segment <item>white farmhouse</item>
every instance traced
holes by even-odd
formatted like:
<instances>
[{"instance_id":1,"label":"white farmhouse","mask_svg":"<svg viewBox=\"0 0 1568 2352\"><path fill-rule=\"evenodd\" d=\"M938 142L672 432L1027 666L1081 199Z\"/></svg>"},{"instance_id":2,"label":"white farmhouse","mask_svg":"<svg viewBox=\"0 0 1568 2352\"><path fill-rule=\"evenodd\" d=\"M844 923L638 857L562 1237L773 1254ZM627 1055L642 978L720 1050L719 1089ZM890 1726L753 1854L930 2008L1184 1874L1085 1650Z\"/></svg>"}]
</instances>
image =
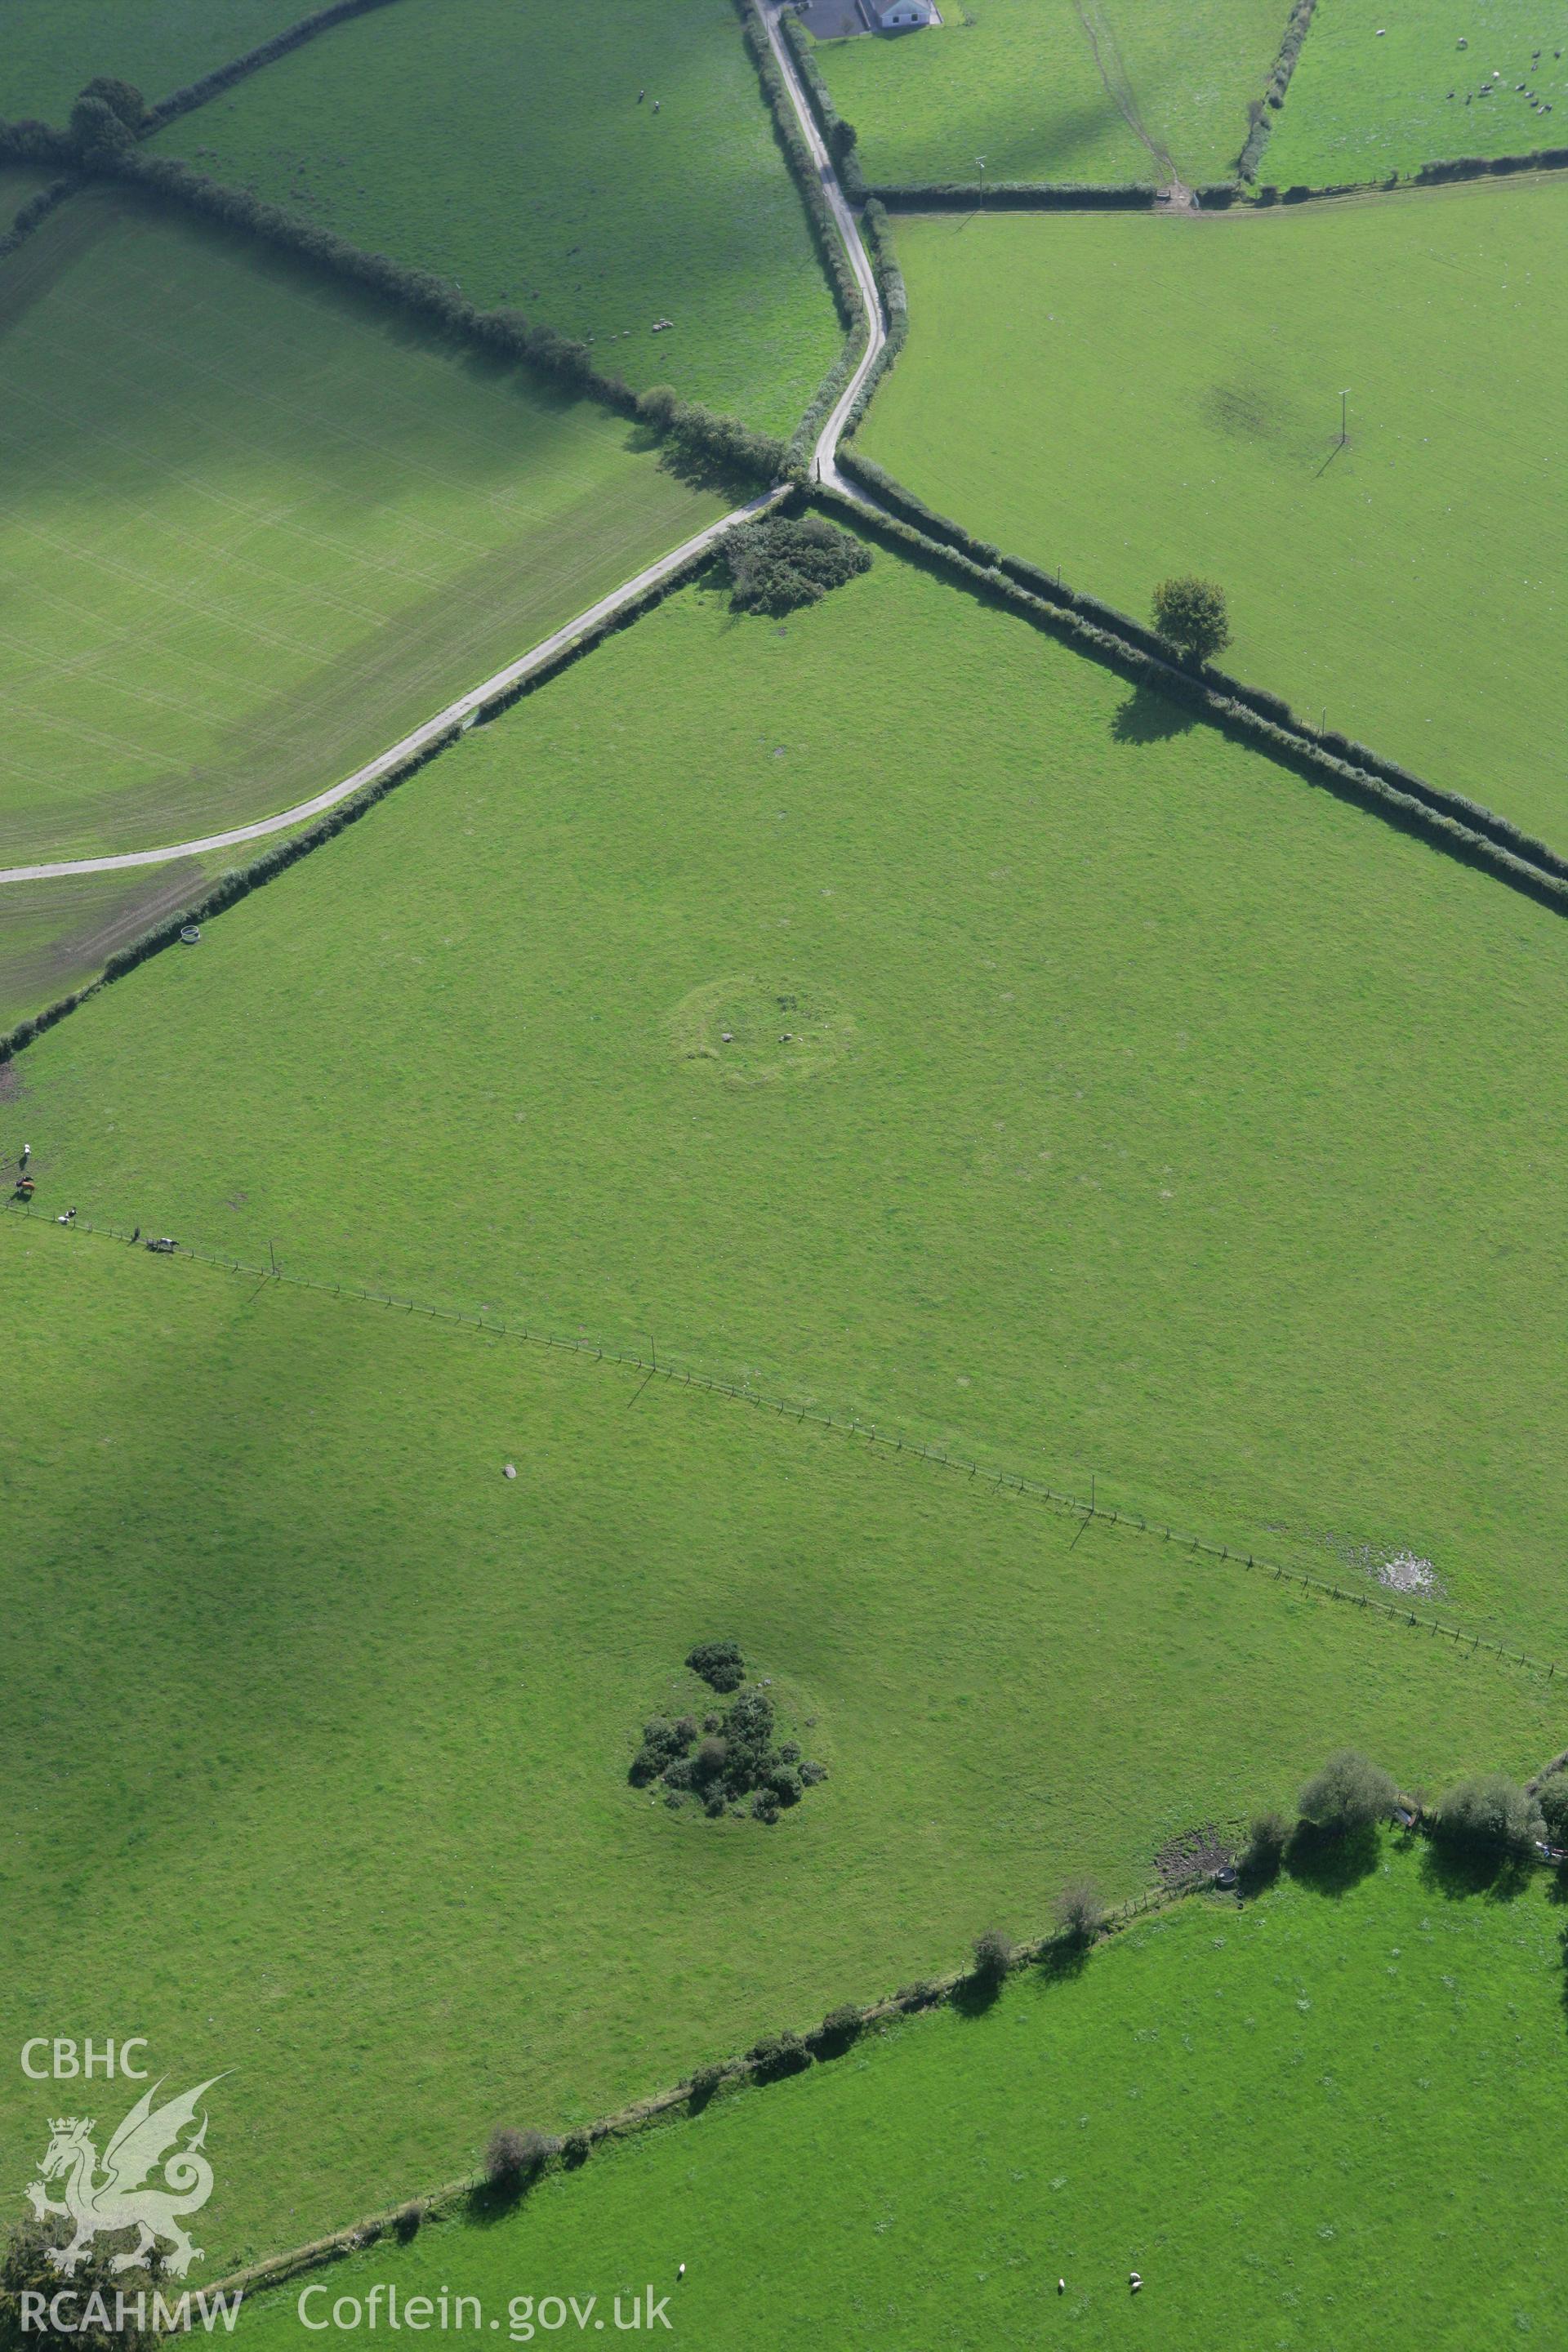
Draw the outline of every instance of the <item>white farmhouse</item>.
<instances>
[{"instance_id":1,"label":"white farmhouse","mask_svg":"<svg viewBox=\"0 0 1568 2352\"><path fill-rule=\"evenodd\" d=\"M873 0L874 14L882 31L898 31L939 24L941 20L933 0Z\"/></svg>"}]
</instances>

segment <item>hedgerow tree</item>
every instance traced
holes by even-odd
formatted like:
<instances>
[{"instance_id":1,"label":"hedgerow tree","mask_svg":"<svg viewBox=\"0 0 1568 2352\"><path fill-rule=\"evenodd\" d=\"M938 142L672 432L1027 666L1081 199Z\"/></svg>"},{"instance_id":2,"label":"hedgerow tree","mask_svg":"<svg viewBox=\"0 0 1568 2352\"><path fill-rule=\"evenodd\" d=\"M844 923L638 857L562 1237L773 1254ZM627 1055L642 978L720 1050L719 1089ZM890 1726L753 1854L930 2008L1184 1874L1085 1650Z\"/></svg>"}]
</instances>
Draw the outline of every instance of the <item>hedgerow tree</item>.
<instances>
[{"instance_id":1,"label":"hedgerow tree","mask_svg":"<svg viewBox=\"0 0 1568 2352\"><path fill-rule=\"evenodd\" d=\"M1216 584L1190 574L1164 580L1156 587L1153 599L1153 618L1156 630L1181 652L1205 664L1231 643L1225 593Z\"/></svg>"},{"instance_id":2,"label":"hedgerow tree","mask_svg":"<svg viewBox=\"0 0 1568 2352\"><path fill-rule=\"evenodd\" d=\"M1091 1880L1081 1878L1068 1882L1058 1898L1055 1907L1060 1931L1067 1940L1075 1944L1087 1944L1099 1931L1104 1921L1104 1907L1097 1888Z\"/></svg>"},{"instance_id":3,"label":"hedgerow tree","mask_svg":"<svg viewBox=\"0 0 1568 2352\"><path fill-rule=\"evenodd\" d=\"M145 115L145 104L142 91L125 80L110 76L99 76L89 81L78 95L81 100L101 100L117 116L129 131L134 132L140 130Z\"/></svg>"},{"instance_id":4,"label":"hedgerow tree","mask_svg":"<svg viewBox=\"0 0 1568 2352\"><path fill-rule=\"evenodd\" d=\"M1558 1847L1568 1845L1568 1771L1553 1773L1544 1780L1537 1793L1536 1802L1542 1816L1546 1832L1552 1843Z\"/></svg>"},{"instance_id":5,"label":"hedgerow tree","mask_svg":"<svg viewBox=\"0 0 1568 2352\"><path fill-rule=\"evenodd\" d=\"M1342 1750L1331 1757L1301 1790L1299 1806L1301 1817L1327 1835L1341 1836L1388 1816L1397 1796L1394 1784L1387 1773L1356 1751Z\"/></svg>"},{"instance_id":6,"label":"hedgerow tree","mask_svg":"<svg viewBox=\"0 0 1568 2352\"><path fill-rule=\"evenodd\" d=\"M1544 1835L1546 1825L1541 1806L1505 1774L1494 1773L1465 1780L1445 1794L1432 1809L1429 1816L1434 1834L1444 1843L1478 1853L1520 1855L1530 1853L1536 1840Z\"/></svg>"}]
</instances>

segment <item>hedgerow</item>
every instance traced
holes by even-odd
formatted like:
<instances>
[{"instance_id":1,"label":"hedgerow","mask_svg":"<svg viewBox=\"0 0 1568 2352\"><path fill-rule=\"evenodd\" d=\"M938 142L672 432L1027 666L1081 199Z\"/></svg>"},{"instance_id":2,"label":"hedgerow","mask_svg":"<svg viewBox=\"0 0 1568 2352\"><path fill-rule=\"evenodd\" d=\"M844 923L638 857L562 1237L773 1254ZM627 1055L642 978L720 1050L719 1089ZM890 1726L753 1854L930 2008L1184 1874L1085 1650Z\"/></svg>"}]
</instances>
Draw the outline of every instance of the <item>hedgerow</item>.
<instances>
[{"instance_id":1,"label":"hedgerow","mask_svg":"<svg viewBox=\"0 0 1568 2352\"><path fill-rule=\"evenodd\" d=\"M1316 0L1294 0L1281 44L1260 101L1255 101L1249 111L1251 128L1237 163L1238 178L1247 182L1255 178L1258 163L1271 131L1268 110L1278 110L1281 108L1316 6Z\"/></svg>"},{"instance_id":2,"label":"hedgerow","mask_svg":"<svg viewBox=\"0 0 1568 2352\"><path fill-rule=\"evenodd\" d=\"M844 328L864 323L864 309L859 289L842 247L837 225L773 50L757 0L735 0L746 45L769 106L775 131L807 213L819 257L832 285Z\"/></svg>"},{"instance_id":3,"label":"hedgerow","mask_svg":"<svg viewBox=\"0 0 1568 2352\"><path fill-rule=\"evenodd\" d=\"M1339 756L1330 743L1347 740L1321 735L1299 719L1272 715L1289 709L1279 698L1211 670L1203 676L1173 661L1162 640L1131 618L1053 583L1054 597L1022 585L1019 576L1032 569L1012 558L984 563L957 541L969 536L952 525L957 539L942 541L891 512L870 511L852 499L823 487L813 490L813 502L830 511L847 513L869 535L906 550L917 560L1003 603L1136 684L1192 707L1215 725L1261 745L1308 779L1326 782L1403 828L1423 835L1467 862L1480 866L1559 911L1568 912L1568 860L1488 809L1410 774L1360 746L1347 745L1354 759ZM858 460L856 472L870 471L869 461ZM1108 614L1112 627L1089 615ZM920 503L902 492L906 506Z\"/></svg>"},{"instance_id":4,"label":"hedgerow","mask_svg":"<svg viewBox=\"0 0 1568 2352\"><path fill-rule=\"evenodd\" d=\"M833 159L839 181L850 203L859 205L868 192L858 156L856 129L840 114L816 61L813 42L791 8L783 7L778 19L781 32L795 63L824 142Z\"/></svg>"},{"instance_id":5,"label":"hedgerow","mask_svg":"<svg viewBox=\"0 0 1568 2352\"><path fill-rule=\"evenodd\" d=\"M333 0L333 4L303 18L236 58L176 90L147 110L144 128L148 134L225 91L242 79L339 23L390 4L390 0Z\"/></svg>"}]
</instances>

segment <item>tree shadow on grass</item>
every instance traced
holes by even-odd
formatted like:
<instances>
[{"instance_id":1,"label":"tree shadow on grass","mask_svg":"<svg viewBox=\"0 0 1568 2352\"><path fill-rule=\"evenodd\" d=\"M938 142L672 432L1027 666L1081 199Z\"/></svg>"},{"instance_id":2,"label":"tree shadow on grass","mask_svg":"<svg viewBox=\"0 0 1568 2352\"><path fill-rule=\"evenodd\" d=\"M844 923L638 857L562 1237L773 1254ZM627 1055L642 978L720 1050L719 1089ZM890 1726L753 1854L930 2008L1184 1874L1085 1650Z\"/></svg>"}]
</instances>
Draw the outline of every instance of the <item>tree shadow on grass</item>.
<instances>
[{"instance_id":1,"label":"tree shadow on grass","mask_svg":"<svg viewBox=\"0 0 1568 2352\"><path fill-rule=\"evenodd\" d=\"M973 2018L985 2014L994 2006L1002 1991L1005 1979L1003 1975L973 1973L960 1980L951 1994L951 2006L962 2017Z\"/></svg>"},{"instance_id":2,"label":"tree shadow on grass","mask_svg":"<svg viewBox=\"0 0 1568 2352\"><path fill-rule=\"evenodd\" d=\"M479 2226L489 2226L506 2220L517 2212L527 2198L542 2170L542 2167L528 2172L493 2179L486 2177L469 2189L467 2200L467 2218Z\"/></svg>"},{"instance_id":3,"label":"tree shadow on grass","mask_svg":"<svg viewBox=\"0 0 1568 2352\"><path fill-rule=\"evenodd\" d=\"M1037 1979L1047 1983L1066 1982L1076 1979L1084 1972L1093 1943L1093 1937L1076 1935L1058 1935L1041 1948L1035 1963Z\"/></svg>"},{"instance_id":4,"label":"tree shadow on grass","mask_svg":"<svg viewBox=\"0 0 1568 2352\"><path fill-rule=\"evenodd\" d=\"M1146 686L1139 686L1125 702L1119 706L1111 721L1111 738L1119 743L1143 744L1169 740L1192 730L1199 723L1194 711Z\"/></svg>"},{"instance_id":5,"label":"tree shadow on grass","mask_svg":"<svg viewBox=\"0 0 1568 2352\"><path fill-rule=\"evenodd\" d=\"M1338 1899L1378 1868L1381 1851L1376 1831L1369 1824L1337 1836L1304 1821L1299 1823L1285 1852L1284 1867L1293 1879L1318 1893Z\"/></svg>"},{"instance_id":6,"label":"tree shadow on grass","mask_svg":"<svg viewBox=\"0 0 1568 2352\"><path fill-rule=\"evenodd\" d=\"M1534 1865L1530 1856L1504 1854L1427 1839L1421 1862L1423 1885L1447 1900L1458 1901L1481 1896L1495 1902L1512 1902L1526 1889L1534 1875Z\"/></svg>"}]
</instances>

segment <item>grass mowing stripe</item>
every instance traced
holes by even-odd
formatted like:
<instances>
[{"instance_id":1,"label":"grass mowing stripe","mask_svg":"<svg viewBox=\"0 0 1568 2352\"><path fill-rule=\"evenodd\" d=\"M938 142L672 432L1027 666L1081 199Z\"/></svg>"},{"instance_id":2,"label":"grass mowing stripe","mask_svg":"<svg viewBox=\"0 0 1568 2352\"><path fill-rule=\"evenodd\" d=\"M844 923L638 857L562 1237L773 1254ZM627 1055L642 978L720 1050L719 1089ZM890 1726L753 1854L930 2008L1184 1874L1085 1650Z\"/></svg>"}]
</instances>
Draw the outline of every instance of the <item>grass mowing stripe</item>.
<instances>
[{"instance_id":1,"label":"grass mowing stripe","mask_svg":"<svg viewBox=\"0 0 1568 2352\"><path fill-rule=\"evenodd\" d=\"M13 488L0 514L0 540L26 568L34 593L0 600L0 635L27 650L0 676L8 727L0 804L19 862L195 835L289 805L334 781L721 510L658 469L636 431L600 411L437 352L368 307L327 299L300 274L211 233L95 192L54 216L0 274L10 324L0 351ZM13 269L26 258L36 299L21 306Z\"/></svg>"}]
</instances>

